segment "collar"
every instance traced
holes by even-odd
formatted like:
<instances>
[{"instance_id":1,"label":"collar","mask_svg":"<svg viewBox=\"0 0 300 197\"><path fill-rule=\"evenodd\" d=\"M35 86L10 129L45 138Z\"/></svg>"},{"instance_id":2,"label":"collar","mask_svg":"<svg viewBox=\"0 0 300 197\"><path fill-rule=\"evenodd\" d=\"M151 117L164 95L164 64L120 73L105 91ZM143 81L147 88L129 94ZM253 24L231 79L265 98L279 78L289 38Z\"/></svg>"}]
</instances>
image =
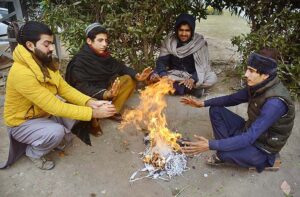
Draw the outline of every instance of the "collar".
<instances>
[{"instance_id":1,"label":"collar","mask_svg":"<svg viewBox=\"0 0 300 197\"><path fill-rule=\"evenodd\" d=\"M44 68L48 70L49 74L49 76L44 76L44 75L41 69L41 66L39 66L40 62L35 58L33 57L35 56L24 47L22 45L18 44L13 53L13 60L18 63L27 67L34 73L37 79L41 82L47 82L53 77L55 72L59 72L56 70L51 70L46 67Z\"/></svg>"}]
</instances>

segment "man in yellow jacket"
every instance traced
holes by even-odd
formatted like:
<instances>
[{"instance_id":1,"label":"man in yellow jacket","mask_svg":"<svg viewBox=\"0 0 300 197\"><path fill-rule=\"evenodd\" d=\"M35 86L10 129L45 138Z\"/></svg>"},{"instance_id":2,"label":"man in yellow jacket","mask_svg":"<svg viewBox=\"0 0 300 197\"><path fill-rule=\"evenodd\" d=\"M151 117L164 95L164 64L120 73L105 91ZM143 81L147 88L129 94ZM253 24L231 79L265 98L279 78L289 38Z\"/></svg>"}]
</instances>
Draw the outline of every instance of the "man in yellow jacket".
<instances>
[{"instance_id":1,"label":"man in yellow jacket","mask_svg":"<svg viewBox=\"0 0 300 197\"><path fill-rule=\"evenodd\" d=\"M71 139L71 134L70 130L73 126L76 120L88 121L92 118L106 118L114 115L116 111L114 106L106 101L100 101L94 100L68 85L62 77L57 67L52 60L52 53L54 49L53 40L53 34L47 25L37 22L31 22L27 23L21 27L17 38L18 44L14 51L13 56L14 62L11 68L7 79L5 103L4 106L4 119L7 126L10 139L10 148L7 162L0 166L1 169L10 165L25 153L38 168L45 170L51 170L54 166L54 162L45 158L44 156L59 145L63 139L67 141Z\"/></svg>"}]
</instances>

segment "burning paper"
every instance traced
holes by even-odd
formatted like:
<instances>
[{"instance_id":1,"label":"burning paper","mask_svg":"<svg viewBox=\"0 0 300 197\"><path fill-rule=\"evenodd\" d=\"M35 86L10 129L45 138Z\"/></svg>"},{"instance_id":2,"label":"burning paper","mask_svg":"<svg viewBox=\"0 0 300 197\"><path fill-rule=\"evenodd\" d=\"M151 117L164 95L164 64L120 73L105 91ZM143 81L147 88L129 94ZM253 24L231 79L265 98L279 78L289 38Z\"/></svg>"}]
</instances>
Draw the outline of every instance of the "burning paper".
<instances>
[{"instance_id":1,"label":"burning paper","mask_svg":"<svg viewBox=\"0 0 300 197\"><path fill-rule=\"evenodd\" d=\"M186 168L187 159L185 155L180 152L180 147L176 140L181 138L181 134L170 131L167 127L166 117L164 111L167 106L165 99L165 97L169 92L174 93L173 82L166 78L162 78L158 83L148 86L144 90L140 92L140 105L134 110L125 111L121 127L122 128L129 124L134 124L139 130L143 129L149 132L150 143L143 154L143 161L145 165L145 168L134 173L130 179L130 181L140 180L140 178L135 179L135 177L139 171L147 171L150 173L144 177L156 178L162 178L163 175L167 174L171 178L172 176L181 175Z\"/></svg>"}]
</instances>

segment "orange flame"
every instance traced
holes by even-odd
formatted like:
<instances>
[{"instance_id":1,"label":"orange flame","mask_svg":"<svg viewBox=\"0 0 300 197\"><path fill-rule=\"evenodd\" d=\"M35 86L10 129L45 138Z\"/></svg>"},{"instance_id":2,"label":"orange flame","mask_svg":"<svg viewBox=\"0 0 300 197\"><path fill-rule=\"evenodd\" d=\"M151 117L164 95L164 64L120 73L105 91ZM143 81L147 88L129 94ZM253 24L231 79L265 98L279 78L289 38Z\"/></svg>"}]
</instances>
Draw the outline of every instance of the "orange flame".
<instances>
[{"instance_id":1,"label":"orange flame","mask_svg":"<svg viewBox=\"0 0 300 197\"><path fill-rule=\"evenodd\" d=\"M156 149L152 151L158 151L164 155L163 151L169 151L173 150L177 151L181 148L175 141L182 136L178 133L174 133L167 128L167 124L166 117L164 113L164 109L168 106L165 100L165 95L169 93L169 92L174 93L173 82L166 78L162 78L159 82L146 87L145 90L140 92L140 103L138 107L134 110L125 111L121 125L121 129L132 122L138 129L142 128L148 130L151 141L151 148Z\"/></svg>"}]
</instances>

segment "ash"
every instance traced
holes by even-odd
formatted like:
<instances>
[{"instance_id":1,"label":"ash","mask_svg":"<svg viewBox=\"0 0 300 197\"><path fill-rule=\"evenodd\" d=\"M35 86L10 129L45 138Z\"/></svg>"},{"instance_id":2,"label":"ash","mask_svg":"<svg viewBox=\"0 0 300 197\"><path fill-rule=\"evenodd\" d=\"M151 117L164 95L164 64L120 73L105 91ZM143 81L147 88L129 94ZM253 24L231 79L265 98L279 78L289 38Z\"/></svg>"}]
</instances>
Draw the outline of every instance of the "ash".
<instances>
[{"instance_id":1,"label":"ash","mask_svg":"<svg viewBox=\"0 0 300 197\"><path fill-rule=\"evenodd\" d=\"M158 150L154 148L150 148L150 146L147 146L146 149L142 155L142 159L144 160L144 168L141 169L133 173L128 182L132 182L146 178L157 179L159 179L167 181L171 180L172 177L182 175L183 172L187 170L187 159L186 155L179 153L173 151L169 149L168 152L166 149L164 150L159 151L160 156L160 160L164 160L163 165L159 166L156 165L155 161L151 161L151 159L147 162L145 162L146 157L147 158L153 158L152 155L157 155L157 152L153 152ZM138 177L136 176L140 173L145 175L141 175Z\"/></svg>"},{"instance_id":2,"label":"ash","mask_svg":"<svg viewBox=\"0 0 300 197\"><path fill-rule=\"evenodd\" d=\"M181 175L182 175L183 171L187 168L187 157L185 155L176 153L171 153L167 159L166 161L165 168L166 172L170 178L174 176Z\"/></svg>"}]
</instances>

